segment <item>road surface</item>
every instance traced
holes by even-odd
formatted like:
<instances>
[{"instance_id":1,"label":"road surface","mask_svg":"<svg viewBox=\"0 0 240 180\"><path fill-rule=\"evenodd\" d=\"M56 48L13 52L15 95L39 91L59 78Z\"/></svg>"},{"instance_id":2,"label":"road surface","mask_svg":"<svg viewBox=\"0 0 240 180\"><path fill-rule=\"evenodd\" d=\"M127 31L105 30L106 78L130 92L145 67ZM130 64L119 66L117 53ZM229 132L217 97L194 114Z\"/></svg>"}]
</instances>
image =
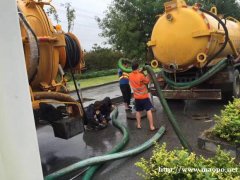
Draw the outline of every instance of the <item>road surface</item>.
<instances>
[{"instance_id":1,"label":"road surface","mask_svg":"<svg viewBox=\"0 0 240 180\"><path fill-rule=\"evenodd\" d=\"M54 137L53 131L50 126L43 126L38 128L37 131L41 158L44 174L45 175L84 159L96 156L101 155L111 150L113 146L119 142L122 136L120 132L110 124L108 128L100 131L86 132L67 140L60 139ZM197 138L203 131L213 126L214 123L213 118L214 114L219 114L221 110L226 102L222 101L170 101L169 104L179 124L180 128L190 143L193 149L198 155L211 156L212 153L197 149ZM136 156L107 163L98 171L94 177L94 180L128 180L141 179L137 174L141 170L134 165L141 157L150 158L152 151L152 147L150 149ZM136 124L135 120L127 120L123 105L119 103L119 113L118 120L128 127L130 134L130 141L124 150L132 148L144 142L154 135L154 133L149 131L147 119L142 119L142 129L140 130L136 129ZM167 117L162 108L156 96L154 99L154 105L157 111L154 114L154 120L157 127L164 126L166 127L166 132L159 142L161 144L166 142L169 150L182 147L170 124ZM84 104L85 106L97 100L100 100L107 96L114 98L120 98L120 91L117 83L109 85L85 90L82 92L85 99L87 99ZM62 178L66 180L70 178ZM82 179L79 176L77 179Z\"/></svg>"}]
</instances>

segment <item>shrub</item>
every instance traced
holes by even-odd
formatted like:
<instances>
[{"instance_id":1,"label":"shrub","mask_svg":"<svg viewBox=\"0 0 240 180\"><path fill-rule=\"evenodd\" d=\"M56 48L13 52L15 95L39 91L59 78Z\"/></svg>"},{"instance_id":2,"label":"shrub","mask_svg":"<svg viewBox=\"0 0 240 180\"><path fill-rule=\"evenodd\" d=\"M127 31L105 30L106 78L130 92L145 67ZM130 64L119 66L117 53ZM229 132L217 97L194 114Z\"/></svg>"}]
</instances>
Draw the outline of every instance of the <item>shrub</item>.
<instances>
[{"instance_id":1,"label":"shrub","mask_svg":"<svg viewBox=\"0 0 240 180\"><path fill-rule=\"evenodd\" d=\"M240 176L239 164L234 163L234 159L230 157L230 155L224 152L218 147L216 154L214 157L207 159L201 156L197 156L193 153L189 153L188 151L183 149L170 151L166 151L166 146L165 142L162 146L156 145L153 152L153 156L148 160L142 158L141 161L136 163L136 166L140 167L143 171L143 173L139 173L137 174L146 180L179 180L177 179L186 180L200 180L204 179L207 180L230 179L238 179ZM229 171L227 172L218 172L220 171Z\"/></svg>"},{"instance_id":2,"label":"shrub","mask_svg":"<svg viewBox=\"0 0 240 180\"><path fill-rule=\"evenodd\" d=\"M99 71L95 71L85 72L81 74L76 74L75 77L77 79L87 79L91 78L100 77L106 76L113 75L117 74L117 69L111 69L109 70Z\"/></svg>"},{"instance_id":3,"label":"shrub","mask_svg":"<svg viewBox=\"0 0 240 180\"><path fill-rule=\"evenodd\" d=\"M234 101L233 102L229 102L229 104L225 106L225 109L221 111L221 115L219 116L215 115L216 124L215 125L212 131L212 134L225 140L231 142L238 144L240 144L240 99L234 99Z\"/></svg>"},{"instance_id":4,"label":"shrub","mask_svg":"<svg viewBox=\"0 0 240 180\"><path fill-rule=\"evenodd\" d=\"M117 64L118 60L122 57L122 54L120 52L107 48L102 48L96 45L97 46L93 47L93 50L85 54L85 61L86 67L87 69L92 71L93 70L100 71L98 70L112 69L117 68Z\"/></svg>"}]
</instances>

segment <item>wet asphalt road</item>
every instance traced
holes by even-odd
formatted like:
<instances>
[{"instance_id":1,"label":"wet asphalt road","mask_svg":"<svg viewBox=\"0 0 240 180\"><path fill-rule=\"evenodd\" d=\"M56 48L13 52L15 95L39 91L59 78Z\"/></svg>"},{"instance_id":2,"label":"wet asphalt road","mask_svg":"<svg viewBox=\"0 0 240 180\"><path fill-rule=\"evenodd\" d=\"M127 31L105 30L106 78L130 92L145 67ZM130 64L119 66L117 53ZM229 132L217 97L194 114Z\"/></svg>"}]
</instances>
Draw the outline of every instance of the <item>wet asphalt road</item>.
<instances>
[{"instance_id":1,"label":"wet asphalt road","mask_svg":"<svg viewBox=\"0 0 240 180\"><path fill-rule=\"evenodd\" d=\"M108 128L100 131L86 132L67 140L55 138L53 132L52 127L48 126L44 126L38 127L37 132L43 170L45 175L67 166L78 161L103 154L111 150L113 146L119 142L122 136L120 132L110 124ZM219 114L223 106L227 102L221 101L170 101L169 104L179 124L180 128L187 139L192 146L193 150L197 153L208 157L212 155L212 153L198 149L197 144L197 139L201 132L211 127L214 123L213 118L214 114ZM134 165L141 157L150 158L152 151L151 147L150 149L136 156L107 163L97 172L93 179L96 180L128 180L142 179L136 174L141 170ZM140 130L136 129L136 125L135 120L127 120L123 105L119 104L119 113L118 120L128 127L130 134L130 141L124 150L132 148L144 142L154 135L154 133L148 130L147 118L142 119L142 129ZM157 110L154 114L154 118L156 126L159 127L163 125L166 127L166 132L159 142L160 143L166 142L168 149L180 148L181 145L170 124L167 117L162 108L157 98L154 98L154 105ZM77 177L76 179L81 179L81 177ZM66 177L62 179L70 179Z\"/></svg>"}]
</instances>

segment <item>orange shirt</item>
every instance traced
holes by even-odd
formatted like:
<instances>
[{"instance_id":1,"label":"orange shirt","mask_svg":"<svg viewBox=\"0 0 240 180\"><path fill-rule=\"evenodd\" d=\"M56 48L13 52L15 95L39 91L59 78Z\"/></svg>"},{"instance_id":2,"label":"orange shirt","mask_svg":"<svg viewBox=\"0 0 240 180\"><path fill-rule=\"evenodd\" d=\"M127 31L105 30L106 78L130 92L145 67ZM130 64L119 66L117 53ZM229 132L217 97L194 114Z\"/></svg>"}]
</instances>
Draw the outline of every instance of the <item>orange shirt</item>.
<instances>
[{"instance_id":1,"label":"orange shirt","mask_svg":"<svg viewBox=\"0 0 240 180\"><path fill-rule=\"evenodd\" d=\"M134 98L137 99L144 99L149 98L147 86L146 85L150 82L148 78L143 74L138 71L140 70L137 70L133 71L133 72L129 74L129 82L134 94Z\"/></svg>"}]
</instances>

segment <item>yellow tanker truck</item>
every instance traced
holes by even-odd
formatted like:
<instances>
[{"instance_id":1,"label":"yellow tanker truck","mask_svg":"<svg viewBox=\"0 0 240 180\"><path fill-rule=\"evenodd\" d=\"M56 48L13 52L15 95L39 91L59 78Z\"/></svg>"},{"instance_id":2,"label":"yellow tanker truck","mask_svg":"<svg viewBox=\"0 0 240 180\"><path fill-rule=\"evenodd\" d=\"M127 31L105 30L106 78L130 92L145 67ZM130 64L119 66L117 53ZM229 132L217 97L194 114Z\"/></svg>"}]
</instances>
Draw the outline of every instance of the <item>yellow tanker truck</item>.
<instances>
[{"instance_id":1,"label":"yellow tanker truck","mask_svg":"<svg viewBox=\"0 0 240 180\"><path fill-rule=\"evenodd\" d=\"M210 11L202 9L200 3L189 7L184 0L173 0L164 4L165 8L165 13L160 15L153 29L150 41L148 42L148 46L153 51L154 59L151 66L160 66L162 70L158 77L160 83L164 89L165 97L171 99L221 99L223 95L228 93L232 94L236 97L240 97L239 55L240 47L240 25L239 21L231 17L223 18L217 13L217 7L212 7Z\"/></svg>"},{"instance_id":2,"label":"yellow tanker truck","mask_svg":"<svg viewBox=\"0 0 240 180\"><path fill-rule=\"evenodd\" d=\"M23 45L24 49L26 65L28 75L30 92L31 92L32 101L35 119L38 123L40 119L49 121L54 129L55 136L67 139L77 134L83 130L82 121L84 114L83 107L79 98L80 103L67 94L68 90L66 86L66 83L64 70L68 70L72 73L75 71L79 71L85 67L82 49L76 36L71 33L64 33L60 25L53 25L44 10L44 6L51 6L51 0L47 1L29 0L17 0L18 11Z\"/></svg>"}]
</instances>

